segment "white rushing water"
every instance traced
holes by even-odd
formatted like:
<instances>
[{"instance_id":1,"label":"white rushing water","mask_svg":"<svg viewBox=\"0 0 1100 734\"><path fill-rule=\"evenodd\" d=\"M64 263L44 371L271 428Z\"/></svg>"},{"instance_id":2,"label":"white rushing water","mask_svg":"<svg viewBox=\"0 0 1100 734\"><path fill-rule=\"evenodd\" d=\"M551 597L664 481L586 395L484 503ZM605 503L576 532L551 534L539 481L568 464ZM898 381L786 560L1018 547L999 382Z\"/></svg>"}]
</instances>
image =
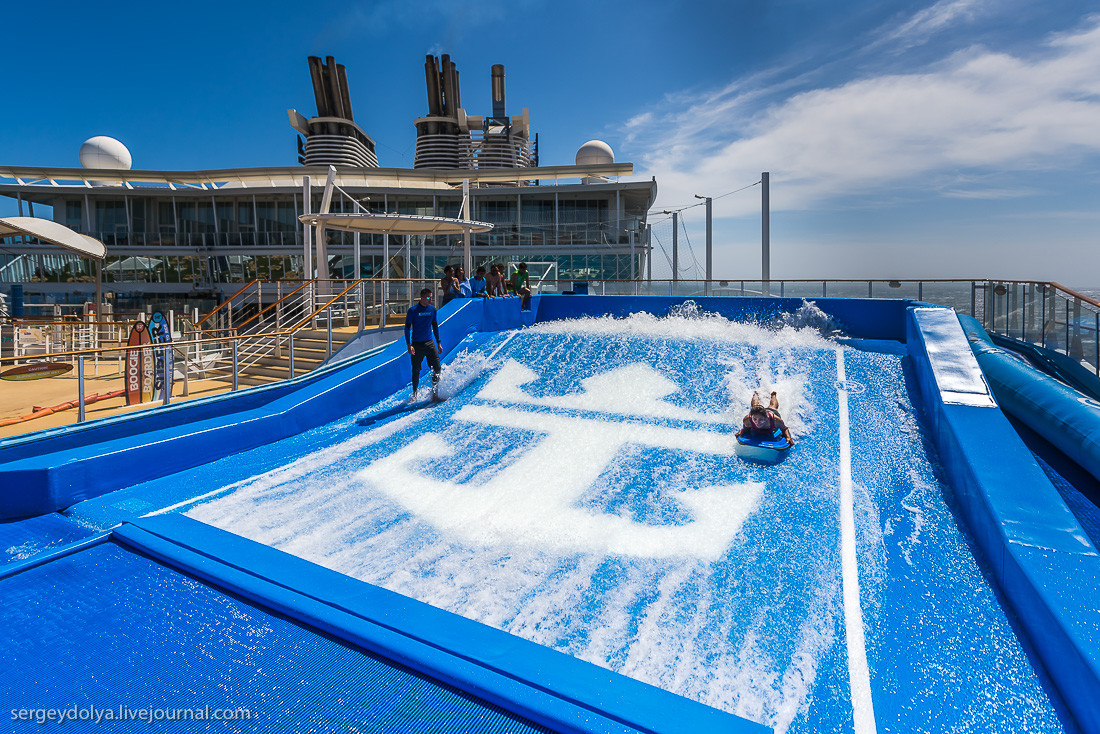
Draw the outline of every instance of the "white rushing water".
<instances>
[{"instance_id":1,"label":"white rushing water","mask_svg":"<svg viewBox=\"0 0 1100 734\"><path fill-rule=\"evenodd\" d=\"M828 337L836 327L809 303L797 313L768 325L735 323L688 306L666 317L591 318L541 324L517 333L499 334L482 347L459 354L445 369L439 389L449 402L410 412L396 412L406 395L398 394L362 412L364 416L393 414L350 437L276 469L212 491L188 515L350 575L779 729L812 730L850 717L843 646L836 456L836 343ZM784 463L768 467L735 458L732 437L756 390L766 403L773 389L798 444ZM928 483L929 467L902 492L901 517L887 520L888 533L903 533L907 549L920 549L930 503L942 502ZM874 498L856 486L857 536L862 547L885 547ZM881 592L882 574L874 572L867 595ZM906 447L920 449L920 434L900 439ZM898 358L875 355L899 373Z\"/></svg>"}]
</instances>

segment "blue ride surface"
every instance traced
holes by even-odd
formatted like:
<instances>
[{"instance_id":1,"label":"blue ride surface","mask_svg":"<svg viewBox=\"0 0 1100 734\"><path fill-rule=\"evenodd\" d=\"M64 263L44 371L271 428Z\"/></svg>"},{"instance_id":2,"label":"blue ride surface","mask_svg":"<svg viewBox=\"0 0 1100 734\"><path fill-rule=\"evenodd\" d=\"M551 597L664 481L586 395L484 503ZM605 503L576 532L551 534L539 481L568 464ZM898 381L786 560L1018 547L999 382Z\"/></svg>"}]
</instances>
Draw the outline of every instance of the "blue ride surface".
<instances>
[{"instance_id":1,"label":"blue ride surface","mask_svg":"<svg viewBox=\"0 0 1100 734\"><path fill-rule=\"evenodd\" d=\"M68 524L114 535L52 543L25 541L15 580L46 601L73 575L62 564L123 545L362 649L375 643L348 631L371 613L341 601L348 594L420 601L425 624L406 631L407 613L393 607L386 625L413 638L432 627L443 636L425 641L442 655L412 669L534 723L561 729L570 714L553 715L518 695L483 690L447 667L455 658L554 693L554 704L657 730L739 730L747 719L783 731L849 731L872 722L881 730L1095 730L1096 634L1089 601L1097 587L1097 553L984 390L946 361L959 325L907 303L821 299L813 309L794 299L697 299L698 309L685 308L681 298L540 297L526 315L515 304L471 302L448 307L443 314L447 402L405 412L409 368L400 348L383 349L282 387L76 431L51 431L37 440L0 444L4 478L34 478L33 502L55 503ZM774 467L736 459L732 436L753 390L776 388L800 448ZM620 675L590 686L597 698L578 695L569 661L587 662L657 687L635 689ZM556 656L553 677L518 665L531 651L504 643L519 637ZM154 441L182 454L158 469L129 467ZM281 594L303 595L341 612L330 619ZM66 629L76 648L98 634L90 621ZM22 675L29 682L56 651L42 648ZM124 561L97 558L79 573L91 577ZM87 666L64 689L72 696L87 695ZM4 508L30 506L4 483ZM243 567L256 548L271 554L259 569ZM646 705L656 688L676 695ZM234 583L239 572L262 581Z\"/></svg>"}]
</instances>

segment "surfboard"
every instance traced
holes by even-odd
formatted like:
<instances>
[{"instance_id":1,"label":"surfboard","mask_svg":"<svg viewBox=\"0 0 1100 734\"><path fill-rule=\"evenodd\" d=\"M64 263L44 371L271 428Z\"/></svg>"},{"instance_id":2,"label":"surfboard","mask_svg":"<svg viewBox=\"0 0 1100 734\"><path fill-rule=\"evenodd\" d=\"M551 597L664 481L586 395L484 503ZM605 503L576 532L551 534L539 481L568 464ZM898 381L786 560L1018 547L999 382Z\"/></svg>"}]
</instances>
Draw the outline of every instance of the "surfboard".
<instances>
[{"instance_id":1,"label":"surfboard","mask_svg":"<svg viewBox=\"0 0 1100 734\"><path fill-rule=\"evenodd\" d=\"M146 347L152 343L152 339L147 326L144 332L143 344L147 346L141 350L141 369L142 375L141 402L147 402L152 400L155 386L155 356L152 349Z\"/></svg>"},{"instance_id":2,"label":"surfboard","mask_svg":"<svg viewBox=\"0 0 1100 734\"><path fill-rule=\"evenodd\" d=\"M776 463L784 457L790 445L780 432L770 437L760 438L748 436L736 436L735 452L740 458L769 463Z\"/></svg>"},{"instance_id":3,"label":"surfboard","mask_svg":"<svg viewBox=\"0 0 1100 734\"><path fill-rule=\"evenodd\" d=\"M19 366L0 373L0 379L11 381L22 381L39 379L62 375L72 370L74 365L66 363L46 362Z\"/></svg>"},{"instance_id":4,"label":"surfboard","mask_svg":"<svg viewBox=\"0 0 1100 734\"><path fill-rule=\"evenodd\" d=\"M137 320L132 326L127 343L125 382L127 404L132 405L143 402L144 366L146 359L145 350L140 348L143 344L149 344L151 340L145 322Z\"/></svg>"},{"instance_id":5,"label":"surfboard","mask_svg":"<svg viewBox=\"0 0 1100 734\"><path fill-rule=\"evenodd\" d=\"M174 357L172 348L155 349L154 390L153 399L163 399L165 395L165 389L171 395L174 366ZM156 312L152 317L148 329L154 344L171 344L172 340L170 326L162 313ZM164 384L166 373L168 377L168 385Z\"/></svg>"}]
</instances>

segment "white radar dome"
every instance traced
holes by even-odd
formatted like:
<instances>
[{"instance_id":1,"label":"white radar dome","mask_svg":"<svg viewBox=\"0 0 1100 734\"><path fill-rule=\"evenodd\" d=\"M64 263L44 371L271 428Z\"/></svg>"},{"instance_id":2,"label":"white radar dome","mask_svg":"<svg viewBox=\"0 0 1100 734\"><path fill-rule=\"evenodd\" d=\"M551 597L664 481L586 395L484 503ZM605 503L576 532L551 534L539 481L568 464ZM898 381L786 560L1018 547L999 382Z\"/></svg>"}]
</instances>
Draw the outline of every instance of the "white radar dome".
<instances>
[{"instance_id":1,"label":"white radar dome","mask_svg":"<svg viewBox=\"0 0 1100 734\"><path fill-rule=\"evenodd\" d=\"M614 163L614 153L610 146L605 142L598 140L590 140L582 145L578 151L575 158L576 165L601 165Z\"/></svg>"},{"instance_id":2,"label":"white radar dome","mask_svg":"<svg viewBox=\"0 0 1100 734\"><path fill-rule=\"evenodd\" d=\"M128 170L132 167L132 157L125 145L116 139L106 136L95 136L85 141L80 148L79 155L81 166L88 169Z\"/></svg>"}]
</instances>

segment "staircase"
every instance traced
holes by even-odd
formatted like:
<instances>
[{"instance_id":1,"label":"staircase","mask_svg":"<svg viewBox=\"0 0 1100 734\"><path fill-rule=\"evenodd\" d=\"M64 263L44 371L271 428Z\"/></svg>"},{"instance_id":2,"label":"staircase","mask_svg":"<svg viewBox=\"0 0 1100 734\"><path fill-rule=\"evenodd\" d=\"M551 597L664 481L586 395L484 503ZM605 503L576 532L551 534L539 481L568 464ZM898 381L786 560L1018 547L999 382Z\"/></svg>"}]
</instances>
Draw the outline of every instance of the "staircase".
<instances>
[{"instance_id":1,"label":"staircase","mask_svg":"<svg viewBox=\"0 0 1100 734\"><path fill-rule=\"evenodd\" d=\"M250 386L267 384L290 378L290 369L289 347L283 346L274 353L267 349L253 360L247 348L242 349L238 356L242 361L247 360L251 363L238 375L238 383L242 386ZM301 329L294 336L294 365L295 375L301 375L313 370L328 358L328 331L321 329ZM333 329L332 336L332 352L334 353L358 333L355 328Z\"/></svg>"}]
</instances>

